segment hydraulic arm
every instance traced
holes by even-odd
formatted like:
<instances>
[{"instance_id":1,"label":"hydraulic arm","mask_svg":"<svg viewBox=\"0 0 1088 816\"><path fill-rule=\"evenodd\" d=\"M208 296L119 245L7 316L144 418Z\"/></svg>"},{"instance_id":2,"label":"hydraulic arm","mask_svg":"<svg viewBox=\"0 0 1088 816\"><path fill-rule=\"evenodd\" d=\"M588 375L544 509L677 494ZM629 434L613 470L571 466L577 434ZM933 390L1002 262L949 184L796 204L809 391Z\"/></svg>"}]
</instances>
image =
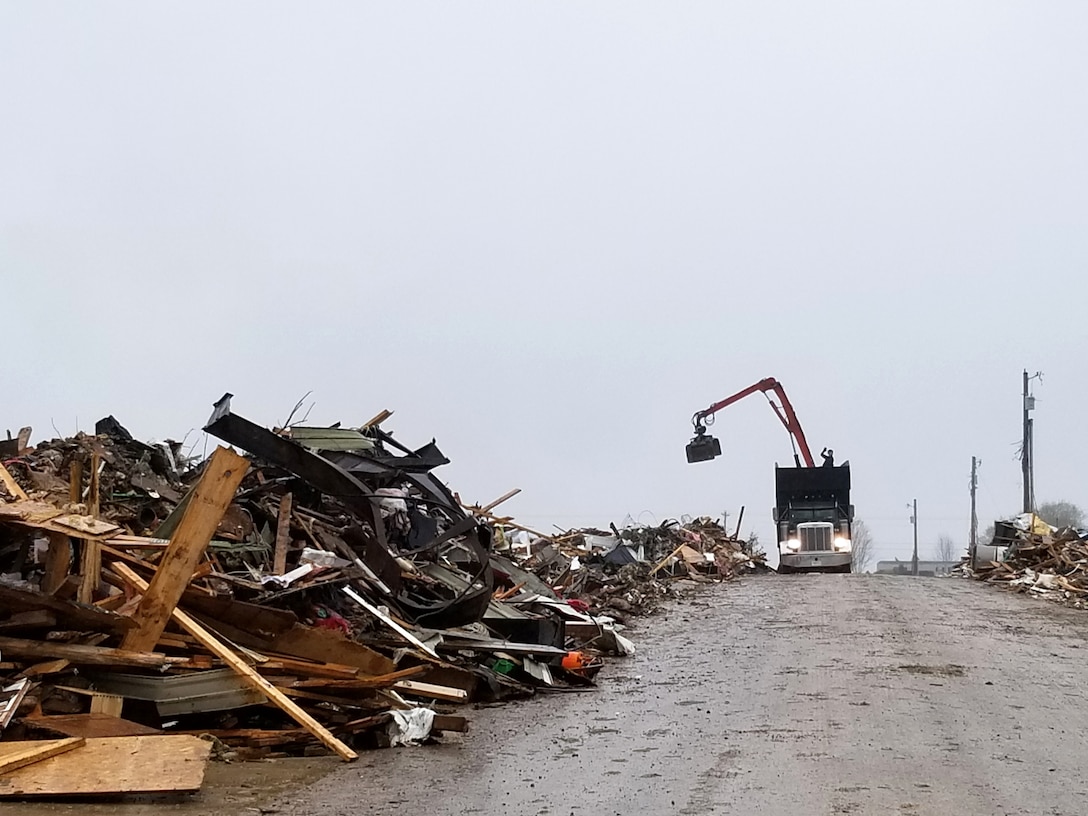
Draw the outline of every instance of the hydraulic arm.
<instances>
[{"instance_id":1,"label":"hydraulic arm","mask_svg":"<svg viewBox=\"0 0 1088 816\"><path fill-rule=\"evenodd\" d=\"M814 467L813 458L803 431L791 404L781 384L773 378L766 378L694 414L692 419L696 435L686 447L688 463L710 460L721 454L720 441L707 433L707 426L713 423L714 415L719 411L757 392L764 393L771 407L790 435L795 462L799 466ZM778 398L778 404L771 397L771 392Z\"/></svg>"}]
</instances>

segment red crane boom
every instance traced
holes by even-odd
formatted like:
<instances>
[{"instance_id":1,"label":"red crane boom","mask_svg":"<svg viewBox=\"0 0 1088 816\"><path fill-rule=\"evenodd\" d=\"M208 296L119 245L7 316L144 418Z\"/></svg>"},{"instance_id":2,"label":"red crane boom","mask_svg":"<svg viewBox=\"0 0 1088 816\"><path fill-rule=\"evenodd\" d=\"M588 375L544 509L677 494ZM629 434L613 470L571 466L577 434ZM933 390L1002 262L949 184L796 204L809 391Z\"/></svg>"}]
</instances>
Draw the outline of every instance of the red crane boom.
<instances>
[{"instance_id":1,"label":"red crane boom","mask_svg":"<svg viewBox=\"0 0 1088 816\"><path fill-rule=\"evenodd\" d=\"M802 428L782 385L775 378L766 378L694 414L692 419L696 436L687 447L688 462L705 461L721 454L720 443L715 438L706 434L707 420L719 411L758 391L767 395L768 402L790 435L796 463L800 468L802 459L807 467L815 467L814 461ZM770 391L776 395L780 404L776 404L770 397Z\"/></svg>"}]
</instances>

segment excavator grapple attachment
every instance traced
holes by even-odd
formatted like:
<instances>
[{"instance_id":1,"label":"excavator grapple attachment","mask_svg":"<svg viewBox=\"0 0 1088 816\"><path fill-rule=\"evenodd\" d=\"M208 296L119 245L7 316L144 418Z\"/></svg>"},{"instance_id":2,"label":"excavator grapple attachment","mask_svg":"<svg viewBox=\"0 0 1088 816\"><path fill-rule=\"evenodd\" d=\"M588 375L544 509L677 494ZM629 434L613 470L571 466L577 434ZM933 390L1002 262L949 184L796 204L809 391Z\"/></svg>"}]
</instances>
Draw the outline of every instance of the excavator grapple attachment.
<instances>
[{"instance_id":1,"label":"excavator grapple attachment","mask_svg":"<svg viewBox=\"0 0 1088 816\"><path fill-rule=\"evenodd\" d=\"M699 434L694 437L686 447L687 462L692 463L712 460L722 454L720 442L714 437L707 434Z\"/></svg>"}]
</instances>

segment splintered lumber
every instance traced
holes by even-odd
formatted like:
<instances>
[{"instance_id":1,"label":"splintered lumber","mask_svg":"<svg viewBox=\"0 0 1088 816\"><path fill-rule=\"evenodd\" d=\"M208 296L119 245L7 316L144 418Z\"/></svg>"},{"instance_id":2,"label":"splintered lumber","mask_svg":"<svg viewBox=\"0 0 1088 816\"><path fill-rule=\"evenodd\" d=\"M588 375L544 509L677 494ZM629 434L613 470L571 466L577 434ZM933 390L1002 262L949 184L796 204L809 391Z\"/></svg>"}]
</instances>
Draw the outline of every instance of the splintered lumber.
<instances>
[{"instance_id":1,"label":"splintered lumber","mask_svg":"<svg viewBox=\"0 0 1088 816\"><path fill-rule=\"evenodd\" d=\"M4 465L0 462L0 480L14 498L24 501L29 500L29 496L15 480Z\"/></svg>"},{"instance_id":2,"label":"splintered lumber","mask_svg":"<svg viewBox=\"0 0 1088 816\"><path fill-rule=\"evenodd\" d=\"M185 612L175 607L172 613L173 620L189 633L206 649L224 661L250 684L347 762L357 759L358 755L300 707L272 685L232 650ZM135 588L145 593L149 591L147 583L123 563L115 562L112 568Z\"/></svg>"},{"instance_id":3,"label":"splintered lumber","mask_svg":"<svg viewBox=\"0 0 1088 816\"><path fill-rule=\"evenodd\" d=\"M103 647L74 644L57 641L39 641L16 638L0 637L0 654L10 657L37 659L63 659L79 665L128 666L158 669L169 664L185 662L186 658L172 658L160 653L136 651Z\"/></svg>"},{"instance_id":4,"label":"splintered lumber","mask_svg":"<svg viewBox=\"0 0 1088 816\"><path fill-rule=\"evenodd\" d=\"M94 599L94 593L101 581L101 544L89 538L82 539L80 582L76 598L81 602L90 604ZM92 469L90 474L87 501L88 513L92 518L97 519L100 502L99 492L100 482L100 454L94 450L91 460Z\"/></svg>"},{"instance_id":5,"label":"splintered lumber","mask_svg":"<svg viewBox=\"0 0 1088 816\"><path fill-rule=\"evenodd\" d=\"M286 571L287 552L290 541L290 524L293 495L289 492L283 496L280 503L274 552L273 573L277 575L283 575Z\"/></svg>"},{"instance_id":6,"label":"splintered lumber","mask_svg":"<svg viewBox=\"0 0 1088 816\"><path fill-rule=\"evenodd\" d=\"M45 564L44 575L41 582L41 590L48 594L53 594L63 584L69 575L72 549L70 538L67 534L51 531L48 533L49 541Z\"/></svg>"},{"instance_id":7,"label":"splintered lumber","mask_svg":"<svg viewBox=\"0 0 1088 816\"><path fill-rule=\"evenodd\" d=\"M0 796L84 795L105 794L183 792L200 790L212 744L189 734L88 739L82 747L58 755L0 777ZM26 744L10 743L13 747Z\"/></svg>"},{"instance_id":8,"label":"splintered lumber","mask_svg":"<svg viewBox=\"0 0 1088 816\"><path fill-rule=\"evenodd\" d=\"M201 558L248 469L248 459L220 446L213 454L197 486L134 616L138 626L124 637L122 647L146 652L155 646L187 586Z\"/></svg>"},{"instance_id":9,"label":"splintered lumber","mask_svg":"<svg viewBox=\"0 0 1088 816\"><path fill-rule=\"evenodd\" d=\"M53 740L22 742L0 743L0 776L5 774L75 749L82 747L86 743L83 738L76 737Z\"/></svg>"}]
</instances>

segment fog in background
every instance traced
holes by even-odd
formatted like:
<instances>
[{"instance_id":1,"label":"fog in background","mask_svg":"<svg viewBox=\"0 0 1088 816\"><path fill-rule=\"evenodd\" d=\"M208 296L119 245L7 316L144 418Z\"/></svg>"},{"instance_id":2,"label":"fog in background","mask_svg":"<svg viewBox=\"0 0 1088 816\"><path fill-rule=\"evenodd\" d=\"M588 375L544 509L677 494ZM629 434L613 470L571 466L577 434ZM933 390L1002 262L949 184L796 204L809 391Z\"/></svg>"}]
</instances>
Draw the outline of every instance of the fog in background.
<instances>
[{"instance_id":1,"label":"fog in background","mask_svg":"<svg viewBox=\"0 0 1088 816\"><path fill-rule=\"evenodd\" d=\"M877 558L910 557L909 501L918 498L921 556L930 556L940 533L967 544L970 456L980 456L980 526L1019 507L1020 371L1045 372L1036 387L1036 496L1088 504L1084 416L1088 237L1087 4L986 2L434 3L0 3L0 259L3 299L2 429L34 425L34 441L74 433L113 413L139 438L181 438L209 452L199 429L223 391L235 393L234 410L263 425L279 424L307 391L310 423L360 424L385 407L396 411L387 425L408 445L436 439L453 463L438 472L467 501L487 502L515 486L524 492L502 507L541 530L728 512L773 550L773 464L791 462L789 438L759 395L723 411L714 427L725 456L705 465L685 464L691 413L768 375L784 383L815 451L828 444L853 466L855 507L874 533Z\"/></svg>"}]
</instances>

